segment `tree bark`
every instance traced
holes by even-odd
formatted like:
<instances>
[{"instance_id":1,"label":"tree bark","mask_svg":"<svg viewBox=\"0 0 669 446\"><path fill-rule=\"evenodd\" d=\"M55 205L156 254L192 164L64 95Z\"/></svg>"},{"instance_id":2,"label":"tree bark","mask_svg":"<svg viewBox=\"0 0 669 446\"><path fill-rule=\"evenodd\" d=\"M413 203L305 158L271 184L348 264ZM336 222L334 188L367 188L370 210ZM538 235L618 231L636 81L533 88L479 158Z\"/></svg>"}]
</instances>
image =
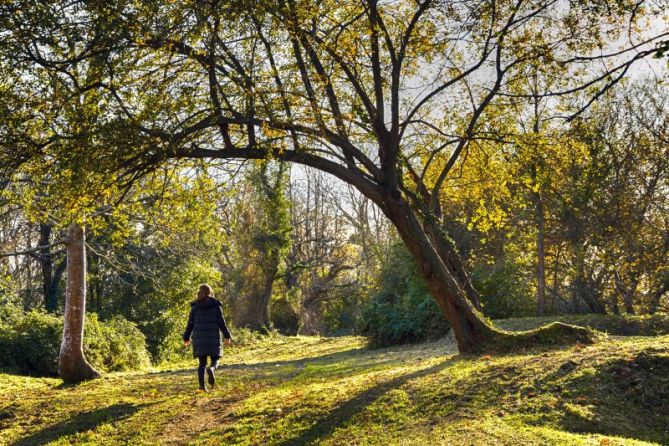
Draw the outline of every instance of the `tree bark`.
<instances>
[{"instance_id":1,"label":"tree bark","mask_svg":"<svg viewBox=\"0 0 669 446\"><path fill-rule=\"evenodd\" d=\"M662 297L665 293L669 292L669 279L667 279L656 292L652 295L649 306L649 314L655 314L658 310L660 305L660 301Z\"/></svg>"},{"instance_id":2,"label":"tree bark","mask_svg":"<svg viewBox=\"0 0 669 446\"><path fill-rule=\"evenodd\" d=\"M266 271L261 284L256 281L250 284L246 298L239 302L237 311L236 324L240 326L254 331L267 332L270 327L270 306L273 287L277 269L275 268L270 271Z\"/></svg>"},{"instance_id":3,"label":"tree bark","mask_svg":"<svg viewBox=\"0 0 669 446\"><path fill-rule=\"evenodd\" d=\"M53 269L53 257L51 251L50 242L52 230L51 225L44 223L40 223L40 233L39 246L44 246L45 248L40 251L39 259L40 261L42 272L42 288L43 292L45 309L50 313L54 313L57 308L57 297L56 290L54 286Z\"/></svg>"},{"instance_id":4,"label":"tree bark","mask_svg":"<svg viewBox=\"0 0 669 446\"><path fill-rule=\"evenodd\" d=\"M58 373L65 383L75 383L99 377L101 375L86 361L83 350L83 343L86 295L86 266L85 243L85 229L81 226L74 224L70 227L67 245L67 280L63 334L58 363Z\"/></svg>"},{"instance_id":5,"label":"tree bark","mask_svg":"<svg viewBox=\"0 0 669 446\"><path fill-rule=\"evenodd\" d=\"M307 298L300 306L299 325L298 334L308 336L313 336L325 334L326 327L321 316L319 302L318 298L312 299Z\"/></svg>"},{"instance_id":6,"label":"tree bark","mask_svg":"<svg viewBox=\"0 0 669 446\"><path fill-rule=\"evenodd\" d=\"M626 312L628 314L635 315L634 302L634 295L638 287L638 279L634 278L628 286L624 283L622 278L616 272L614 275L615 279L616 287L620 292L622 296Z\"/></svg>"},{"instance_id":7,"label":"tree bark","mask_svg":"<svg viewBox=\"0 0 669 446\"><path fill-rule=\"evenodd\" d=\"M539 193L534 193L533 195L535 203L535 210L537 229L536 243L537 257L537 307L536 312L539 317L545 315L546 293L545 264L545 227L544 229L545 219L542 197Z\"/></svg>"},{"instance_id":8,"label":"tree bark","mask_svg":"<svg viewBox=\"0 0 669 446\"><path fill-rule=\"evenodd\" d=\"M557 323L550 324L535 330L512 333L500 330L492 326L476 308L433 246L427 233L408 204L399 196L388 192L385 196L381 207L386 215L393 223L417 265L422 277L450 325L461 353L473 353L485 351L502 352L535 345L560 344L577 342L590 343L596 339L596 335L590 330L580 327Z\"/></svg>"},{"instance_id":9,"label":"tree bark","mask_svg":"<svg viewBox=\"0 0 669 446\"><path fill-rule=\"evenodd\" d=\"M465 269L464 264L453 242L450 240L436 228L434 224L429 224L425 223L424 228L436 250L438 255L454 277L470 301L477 310L481 311L480 296L478 292L472 284L468 273Z\"/></svg>"},{"instance_id":10,"label":"tree bark","mask_svg":"<svg viewBox=\"0 0 669 446\"><path fill-rule=\"evenodd\" d=\"M447 267L428 238L427 233L415 217L414 213L402 198L389 194L385 197L383 210L396 227L400 236L417 264L420 273L449 323L454 333L460 352L474 352L486 347L501 333L486 322Z\"/></svg>"},{"instance_id":11,"label":"tree bark","mask_svg":"<svg viewBox=\"0 0 669 446\"><path fill-rule=\"evenodd\" d=\"M595 288L586 276L584 255L582 246L576 246L576 271L573 284L575 293L574 298L576 302L581 298L586 304L592 313L599 314L606 314L606 307L599 297Z\"/></svg>"}]
</instances>

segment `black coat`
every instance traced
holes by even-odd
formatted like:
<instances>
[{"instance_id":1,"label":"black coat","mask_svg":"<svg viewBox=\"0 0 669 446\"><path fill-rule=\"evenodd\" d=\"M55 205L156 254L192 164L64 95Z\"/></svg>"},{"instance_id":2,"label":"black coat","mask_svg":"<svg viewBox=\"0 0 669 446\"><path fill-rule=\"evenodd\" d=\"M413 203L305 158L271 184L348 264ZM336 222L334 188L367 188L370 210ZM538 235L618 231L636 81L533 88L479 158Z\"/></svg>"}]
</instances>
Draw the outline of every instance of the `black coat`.
<instances>
[{"instance_id":1,"label":"black coat","mask_svg":"<svg viewBox=\"0 0 669 446\"><path fill-rule=\"evenodd\" d=\"M205 298L196 300L191 303L191 308L186 329L183 335L183 340L186 341L192 337L193 357L208 356L221 356L221 330L226 339L232 339L226 324L222 311L222 304L216 299L212 297Z\"/></svg>"}]
</instances>

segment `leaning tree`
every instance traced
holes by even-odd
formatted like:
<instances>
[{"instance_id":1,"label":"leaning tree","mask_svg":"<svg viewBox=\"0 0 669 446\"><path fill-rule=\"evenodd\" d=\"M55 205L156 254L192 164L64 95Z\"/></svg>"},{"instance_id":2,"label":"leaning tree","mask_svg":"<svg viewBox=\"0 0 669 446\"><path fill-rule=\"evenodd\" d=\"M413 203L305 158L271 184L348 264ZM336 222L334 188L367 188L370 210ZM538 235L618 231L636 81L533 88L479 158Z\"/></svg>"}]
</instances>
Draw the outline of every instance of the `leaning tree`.
<instances>
[{"instance_id":1,"label":"leaning tree","mask_svg":"<svg viewBox=\"0 0 669 446\"><path fill-rule=\"evenodd\" d=\"M351 185L375 203L391 221L419 267L419 271L454 331L460 351L472 351L506 343L535 342L537 333L512 336L493 327L480 313L477 293L450 238L444 231L441 195L470 152L482 149L481 141L507 141L495 118L501 107L539 96L548 98L557 118L573 118L626 75L634 63L657 51L657 44L669 34L648 35L659 3L622 0L466 0L380 1L286 0L194 1L178 2L54 2L49 6L18 2L2 5L16 38L10 44L24 60L67 78L69 70L91 58L100 62L97 81L80 87L99 90L109 114L108 128L88 150L120 182L133 181L171 159L278 159L322 170ZM542 66L545 79L528 92L521 87L530 67ZM69 35L73 46L63 49L61 35ZM569 335L583 336L577 329ZM96 162L86 167L98 170Z\"/></svg>"}]
</instances>

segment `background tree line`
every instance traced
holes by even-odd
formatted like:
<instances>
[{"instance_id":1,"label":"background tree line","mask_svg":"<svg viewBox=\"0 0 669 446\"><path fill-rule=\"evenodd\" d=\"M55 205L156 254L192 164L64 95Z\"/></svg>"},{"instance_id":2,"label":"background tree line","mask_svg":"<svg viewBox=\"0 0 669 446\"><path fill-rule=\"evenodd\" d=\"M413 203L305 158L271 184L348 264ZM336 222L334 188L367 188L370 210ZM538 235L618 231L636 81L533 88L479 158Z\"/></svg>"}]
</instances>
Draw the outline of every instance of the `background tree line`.
<instances>
[{"instance_id":1,"label":"background tree line","mask_svg":"<svg viewBox=\"0 0 669 446\"><path fill-rule=\"evenodd\" d=\"M135 197L139 203L157 205L161 212L143 212L135 205L115 214L88 238L88 309L105 321L118 316L135 323L143 333L154 361L179 357L178 336L193 290L200 281L214 284L234 326L264 332L275 329L286 334L371 334L381 342L404 342L443 334L448 329L404 246L375 206L358 192L313 170L294 169L278 161L243 162L234 168L193 166L170 171L169 189L158 176L145 183L144 196ZM460 174L445 187L448 227L481 295L483 313L492 318L571 313L650 314L667 311L669 282L669 162L667 139L666 88L649 81L631 83L618 93L609 95L583 118L565 126L531 130L510 143L488 142L457 168ZM2 256L2 301L28 310L39 308L56 315L63 311L65 253L59 246L21 254L35 246L46 246L61 236L48 222L29 221L23 209L8 200L3 206L0 237L2 252L19 254Z\"/></svg>"},{"instance_id":2,"label":"background tree line","mask_svg":"<svg viewBox=\"0 0 669 446\"><path fill-rule=\"evenodd\" d=\"M80 369L93 376L80 350L87 291L99 312L119 313L156 333L173 331L179 306L163 304L196 277L217 283L238 326L264 331L273 324L273 313L284 318L274 324L293 331L375 330L353 322L377 298L396 315L377 322L411 331L437 307L452 329L461 352L511 348L540 341L540 335L499 331L485 316L562 311L658 311L664 294L665 210L664 125L661 90L628 89L629 99L614 93L631 67L642 58L661 52L668 33L644 29L663 13L657 2L571 2L563 8L549 1L399 2L397 7L373 0L349 3L290 1L255 4L121 2L113 5L92 2L30 5L19 1L2 5L1 108L7 117L0 128L3 204L9 205L8 230L23 231L26 247L3 253L7 260L8 288L16 281L33 291L33 271L39 261L43 302L52 311L57 310L62 244L67 252L63 352L75 351ZM572 342L590 335L577 327L554 325L561 339ZM308 168L329 174L347 184L331 186ZM126 288L143 297L143 308L124 299ZM169 350L158 335L150 341L154 354ZM34 229L20 229L23 222L39 226L40 241L33 244ZM246 159L234 174L221 162ZM398 265L405 253L415 267ZM429 292L413 285L416 274ZM301 166L290 174L286 162ZM417 297L431 295L431 306ZM306 188L294 180L307 177ZM117 297L101 299L112 289ZM629 266L618 267L622 255Z\"/></svg>"}]
</instances>

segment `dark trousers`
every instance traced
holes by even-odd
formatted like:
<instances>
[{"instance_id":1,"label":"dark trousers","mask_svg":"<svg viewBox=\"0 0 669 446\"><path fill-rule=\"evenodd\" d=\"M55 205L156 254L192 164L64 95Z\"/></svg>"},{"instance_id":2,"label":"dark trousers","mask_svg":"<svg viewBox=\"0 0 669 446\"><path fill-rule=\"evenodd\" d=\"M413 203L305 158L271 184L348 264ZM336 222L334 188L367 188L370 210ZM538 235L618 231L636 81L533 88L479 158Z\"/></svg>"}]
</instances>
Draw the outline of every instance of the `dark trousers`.
<instances>
[{"instance_id":1,"label":"dark trousers","mask_svg":"<svg viewBox=\"0 0 669 446\"><path fill-rule=\"evenodd\" d=\"M207 356L201 356L197 358L199 362L198 369L198 379L200 388L203 389L205 388L205 384L204 377L206 368L207 360ZM213 375L216 368L218 364L219 356L209 356L210 360L210 365L207 371L210 375Z\"/></svg>"}]
</instances>

